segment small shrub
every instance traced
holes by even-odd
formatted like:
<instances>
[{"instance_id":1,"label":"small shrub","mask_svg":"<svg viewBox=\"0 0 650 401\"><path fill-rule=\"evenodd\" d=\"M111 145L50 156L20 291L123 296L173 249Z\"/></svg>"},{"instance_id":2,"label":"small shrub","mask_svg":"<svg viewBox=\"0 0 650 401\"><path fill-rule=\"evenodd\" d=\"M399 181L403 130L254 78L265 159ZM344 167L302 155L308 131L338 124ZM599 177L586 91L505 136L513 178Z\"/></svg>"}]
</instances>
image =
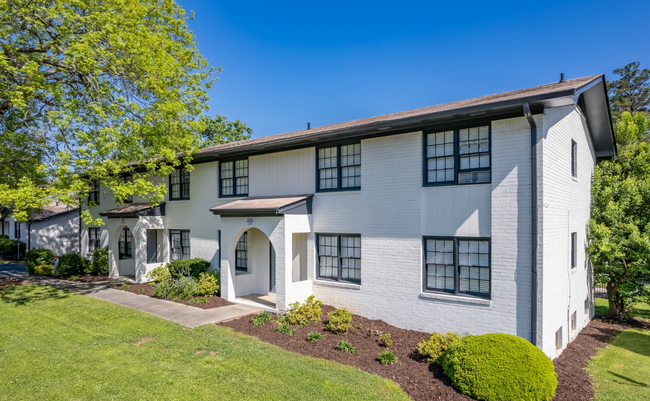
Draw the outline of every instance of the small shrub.
<instances>
[{"instance_id":1,"label":"small shrub","mask_svg":"<svg viewBox=\"0 0 650 401\"><path fill-rule=\"evenodd\" d=\"M379 353L378 357L376 359L383 365L391 365L397 363L398 361L397 357L392 353L388 351L384 351Z\"/></svg>"},{"instance_id":2,"label":"small shrub","mask_svg":"<svg viewBox=\"0 0 650 401\"><path fill-rule=\"evenodd\" d=\"M335 334L342 334L347 332L351 328L352 324L352 312L348 312L346 308L342 308L328 314L329 320L325 327L326 330Z\"/></svg>"},{"instance_id":3,"label":"small shrub","mask_svg":"<svg viewBox=\"0 0 650 401\"><path fill-rule=\"evenodd\" d=\"M493 333L482 335L468 335L457 341L449 348L442 362L444 372L451 380L452 384L456 389L473 398L488 401L513 401L517 400L542 401L552 400L557 386L557 378L552 361L540 350L524 339L512 335Z\"/></svg>"},{"instance_id":4,"label":"small shrub","mask_svg":"<svg viewBox=\"0 0 650 401\"><path fill-rule=\"evenodd\" d=\"M68 276L84 274L84 273L88 268L90 261L75 253L71 253L63 255L59 258L58 264L56 265L57 273L62 276Z\"/></svg>"},{"instance_id":5,"label":"small shrub","mask_svg":"<svg viewBox=\"0 0 650 401\"><path fill-rule=\"evenodd\" d=\"M296 334L296 330L290 327L289 325L285 324L280 324L276 327L276 331L279 332L286 334L290 336L294 336Z\"/></svg>"},{"instance_id":6,"label":"small shrub","mask_svg":"<svg viewBox=\"0 0 650 401\"><path fill-rule=\"evenodd\" d=\"M5 234L0 234L0 239L9 239L9 236Z\"/></svg>"},{"instance_id":7,"label":"small shrub","mask_svg":"<svg viewBox=\"0 0 650 401\"><path fill-rule=\"evenodd\" d=\"M443 363L441 358L453 343L460 339L459 335L451 332L445 334L434 332L425 340L421 341L418 345L418 350L419 354L426 358L429 363Z\"/></svg>"},{"instance_id":8,"label":"small shrub","mask_svg":"<svg viewBox=\"0 0 650 401\"><path fill-rule=\"evenodd\" d=\"M300 302L296 302L290 305L288 310L282 318L285 323L292 325L308 325L312 322L321 320L321 308L322 302L314 299L314 295L308 297L306 301L301 306Z\"/></svg>"},{"instance_id":9,"label":"small shrub","mask_svg":"<svg viewBox=\"0 0 650 401\"><path fill-rule=\"evenodd\" d=\"M144 292L145 290L145 289L141 287L140 289L139 287L139 292Z\"/></svg>"},{"instance_id":10,"label":"small shrub","mask_svg":"<svg viewBox=\"0 0 650 401\"><path fill-rule=\"evenodd\" d=\"M388 333L384 334L379 335L380 343L380 344L386 348L388 348L393 344L393 340L391 339L391 335Z\"/></svg>"},{"instance_id":11,"label":"small shrub","mask_svg":"<svg viewBox=\"0 0 650 401\"><path fill-rule=\"evenodd\" d=\"M169 271L166 265L164 265L155 268L147 273L147 277L151 280L150 285L161 282L162 281L171 278Z\"/></svg>"},{"instance_id":12,"label":"small shrub","mask_svg":"<svg viewBox=\"0 0 650 401\"><path fill-rule=\"evenodd\" d=\"M93 251L92 257L92 261L87 269L86 273L91 274L97 276L108 276L109 272L108 249L104 248L98 248Z\"/></svg>"},{"instance_id":13,"label":"small shrub","mask_svg":"<svg viewBox=\"0 0 650 401\"><path fill-rule=\"evenodd\" d=\"M110 288L108 289L113 288L113 284L111 283L110 282L107 286L107 288Z\"/></svg>"},{"instance_id":14,"label":"small shrub","mask_svg":"<svg viewBox=\"0 0 650 401\"><path fill-rule=\"evenodd\" d=\"M34 267L41 265L54 265L56 257L55 253L48 249L32 249L26 253L25 258L27 265L28 274L33 275L34 273Z\"/></svg>"},{"instance_id":15,"label":"small shrub","mask_svg":"<svg viewBox=\"0 0 650 401\"><path fill-rule=\"evenodd\" d=\"M352 353L353 355L355 352L355 348L348 342L344 341L340 340L335 347L335 349L344 352Z\"/></svg>"},{"instance_id":16,"label":"small shrub","mask_svg":"<svg viewBox=\"0 0 650 401\"><path fill-rule=\"evenodd\" d=\"M71 275L73 276L69 276L69 279L75 281L79 279L79 277L75 275Z\"/></svg>"},{"instance_id":17,"label":"small shrub","mask_svg":"<svg viewBox=\"0 0 650 401\"><path fill-rule=\"evenodd\" d=\"M15 256L25 255L26 247L26 243L15 239L2 238L0 241L0 253L5 253L10 255Z\"/></svg>"},{"instance_id":18,"label":"small shrub","mask_svg":"<svg viewBox=\"0 0 650 401\"><path fill-rule=\"evenodd\" d=\"M154 285L153 290L153 296L159 298L168 298L176 300L186 300L196 295L199 289L198 285L192 277L182 277L178 279L170 278Z\"/></svg>"},{"instance_id":19,"label":"small shrub","mask_svg":"<svg viewBox=\"0 0 650 401\"><path fill-rule=\"evenodd\" d=\"M204 296L215 296L219 295L220 283L220 275L218 271L212 271L208 272L199 274L198 284L199 288L197 295Z\"/></svg>"},{"instance_id":20,"label":"small shrub","mask_svg":"<svg viewBox=\"0 0 650 401\"><path fill-rule=\"evenodd\" d=\"M121 287L122 290L128 290L129 286L128 284L123 284Z\"/></svg>"},{"instance_id":21,"label":"small shrub","mask_svg":"<svg viewBox=\"0 0 650 401\"><path fill-rule=\"evenodd\" d=\"M318 332L314 331L307 334L307 341L311 342L315 342L323 338L323 336Z\"/></svg>"},{"instance_id":22,"label":"small shrub","mask_svg":"<svg viewBox=\"0 0 650 401\"><path fill-rule=\"evenodd\" d=\"M251 321L255 327L262 327L268 322L272 321L274 319L273 318L269 312L265 311L264 311L257 315L252 318L251 317Z\"/></svg>"},{"instance_id":23,"label":"small shrub","mask_svg":"<svg viewBox=\"0 0 650 401\"><path fill-rule=\"evenodd\" d=\"M37 265L33 270L33 274L39 276L53 276L54 274L54 270L52 266L50 265Z\"/></svg>"},{"instance_id":24,"label":"small shrub","mask_svg":"<svg viewBox=\"0 0 650 401\"><path fill-rule=\"evenodd\" d=\"M189 259L172 261L166 265L168 270L172 277L178 279L178 278L191 276L195 279L199 279L200 273L204 273L207 272L210 266L210 262L198 258L193 259Z\"/></svg>"}]
</instances>

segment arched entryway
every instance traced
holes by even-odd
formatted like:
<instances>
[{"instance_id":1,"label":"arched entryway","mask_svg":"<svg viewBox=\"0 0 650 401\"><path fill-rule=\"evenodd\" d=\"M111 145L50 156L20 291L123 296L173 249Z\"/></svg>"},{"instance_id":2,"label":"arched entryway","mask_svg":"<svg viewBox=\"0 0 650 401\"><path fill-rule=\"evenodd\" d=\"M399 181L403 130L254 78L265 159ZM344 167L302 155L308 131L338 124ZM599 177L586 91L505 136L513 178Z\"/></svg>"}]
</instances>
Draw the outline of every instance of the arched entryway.
<instances>
[{"instance_id":1,"label":"arched entryway","mask_svg":"<svg viewBox=\"0 0 650 401\"><path fill-rule=\"evenodd\" d=\"M274 279L272 272L274 264L271 258L272 245L267 235L258 228L248 228L240 231L233 238L229 246L234 268L234 287L236 299L244 301L248 300L275 309L275 295L270 285Z\"/></svg>"}]
</instances>

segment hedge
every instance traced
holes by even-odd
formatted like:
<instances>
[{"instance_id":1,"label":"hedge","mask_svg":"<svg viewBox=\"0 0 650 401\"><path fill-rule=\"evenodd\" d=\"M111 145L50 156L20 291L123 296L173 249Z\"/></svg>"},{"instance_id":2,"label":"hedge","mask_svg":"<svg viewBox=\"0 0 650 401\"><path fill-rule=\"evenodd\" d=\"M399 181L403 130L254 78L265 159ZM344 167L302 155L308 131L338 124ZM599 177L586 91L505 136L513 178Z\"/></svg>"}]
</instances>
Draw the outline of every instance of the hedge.
<instances>
[{"instance_id":1,"label":"hedge","mask_svg":"<svg viewBox=\"0 0 650 401\"><path fill-rule=\"evenodd\" d=\"M66 276L79 275L83 274L89 269L90 265L90 261L75 253L70 253L61 256L57 265L56 266L57 273L62 276Z\"/></svg>"},{"instance_id":2,"label":"hedge","mask_svg":"<svg viewBox=\"0 0 650 401\"><path fill-rule=\"evenodd\" d=\"M34 267L42 265L53 265L55 262L56 256L54 252L48 249L42 249L39 248L31 250L26 253L25 258L27 265L28 274L33 275L34 273Z\"/></svg>"},{"instance_id":3,"label":"hedge","mask_svg":"<svg viewBox=\"0 0 650 401\"><path fill-rule=\"evenodd\" d=\"M201 273L207 272L210 266L210 262L202 259L197 258L195 259L190 259L171 261L166 265L168 270L172 277L177 279L181 277L185 277L190 276L195 279L199 279Z\"/></svg>"}]
</instances>

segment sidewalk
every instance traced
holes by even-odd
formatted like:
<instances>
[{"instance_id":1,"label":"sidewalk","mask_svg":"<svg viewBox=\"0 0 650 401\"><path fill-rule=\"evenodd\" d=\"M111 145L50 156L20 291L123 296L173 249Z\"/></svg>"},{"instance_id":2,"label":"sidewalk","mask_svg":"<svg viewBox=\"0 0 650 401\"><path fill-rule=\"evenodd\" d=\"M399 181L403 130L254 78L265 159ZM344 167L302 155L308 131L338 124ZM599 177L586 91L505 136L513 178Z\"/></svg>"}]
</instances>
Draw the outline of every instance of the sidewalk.
<instances>
[{"instance_id":1,"label":"sidewalk","mask_svg":"<svg viewBox=\"0 0 650 401\"><path fill-rule=\"evenodd\" d=\"M106 283L81 283L45 277L22 277L24 281L32 283L51 286L63 290L69 291L125 306L134 309L192 328L202 325L227 321L251 314L258 313L261 309L250 306L237 304L210 309L202 309L168 301L135 294L125 291L107 288Z\"/></svg>"}]
</instances>

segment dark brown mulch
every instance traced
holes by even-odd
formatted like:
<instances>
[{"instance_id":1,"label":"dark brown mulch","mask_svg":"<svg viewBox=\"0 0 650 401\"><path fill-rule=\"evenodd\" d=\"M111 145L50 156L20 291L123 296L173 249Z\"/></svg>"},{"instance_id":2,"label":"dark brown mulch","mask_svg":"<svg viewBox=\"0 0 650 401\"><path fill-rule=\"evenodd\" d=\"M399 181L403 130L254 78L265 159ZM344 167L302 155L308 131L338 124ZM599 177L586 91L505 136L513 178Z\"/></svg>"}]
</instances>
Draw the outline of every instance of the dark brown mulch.
<instances>
[{"instance_id":1,"label":"dark brown mulch","mask_svg":"<svg viewBox=\"0 0 650 401\"><path fill-rule=\"evenodd\" d=\"M19 278L13 277L0 277L0 291L4 290L4 289L14 285L18 285L27 284L29 283Z\"/></svg>"},{"instance_id":2,"label":"dark brown mulch","mask_svg":"<svg viewBox=\"0 0 650 401\"><path fill-rule=\"evenodd\" d=\"M558 375L558 386L553 401L591 401L594 396L592 383L588 372L584 369L592 356L596 355L598 349L605 347L622 331L631 328L637 328L650 329L650 323L633 319L623 321L606 317L598 317L582 330L576 339L570 343L560 356L554 360L555 371Z\"/></svg>"},{"instance_id":3,"label":"dark brown mulch","mask_svg":"<svg viewBox=\"0 0 650 401\"><path fill-rule=\"evenodd\" d=\"M88 274L82 274L84 275L79 275L78 274L77 279L73 279L70 277L54 277L56 278L67 281L79 282L84 283L89 283L106 282L110 280L109 277L105 276L96 276Z\"/></svg>"},{"instance_id":4,"label":"dark brown mulch","mask_svg":"<svg viewBox=\"0 0 650 401\"><path fill-rule=\"evenodd\" d=\"M333 307L323 305L322 322L317 322L305 327L298 327L296 335L292 337L275 331L275 324L269 322L263 327L254 327L250 322L250 316L222 323L223 326L230 327L237 331L257 337L261 340L281 347L287 350L314 357L336 361L392 380L398 383L413 400L472 400L452 388L448 379L438 365L428 363L420 358L415 351L419 342L428 337L428 333L401 329L390 325L380 320L372 320L353 314L354 329L343 335L336 335L325 331L324 327L327 320L327 313L333 311ZM395 354L399 361L397 365L382 366L375 359L379 353L385 350L379 343L379 338L375 331L390 334L394 342L389 351ZM339 340L349 341L355 348L354 355L333 349ZM307 333L316 331L322 334L324 338L314 343L306 341Z\"/></svg>"},{"instance_id":5,"label":"dark brown mulch","mask_svg":"<svg viewBox=\"0 0 650 401\"><path fill-rule=\"evenodd\" d=\"M218 296L212 296L210 297L196 297L193 299L206 299L208 303L195 303L181 300L175 301L173 299L165 298L166 300L203 309L210 309L234 304ZM125 291L131 292L135 294L147 296L151 297L153 293L153 287L145 283L146 284L139 284L129 285ZM121 284L115 284L114 289L121 289Z\"/></svg>"},{"instance_id":6,"label":"dark brown mulch","mask_svg":"<svg viewBox=\"0 0 650 401\"><path fill-rule=\"evenodd\" d=\"M345 335L334 335L324 330L328 312L333 311L333 307L323 306L323 321L313 323L309 326L297 328L296 335L292 337L275 331L275 324L269 322L262 328L252 326L249 316L220 324L243 333L257 337L261 340L304 355L335 361L390 379L398 383L413 400L471 400L451 387L450 382L438 365L430 364L419 358L416 351L418 342L428 337L427 333L401 329L379 320L371 320L357 315L353 316L354 329ZM623 330L633 327L650 329L650 322L631 320L624 322L602 318L597 318L592 321L554 362L555 369L558 376L558 387L553 401L591 401L594 395L589 375L584 368L591 357L595 355L598 349L606 346ZM384 348L379 345L379 337L371 332L375 330L384 333L390 333L394 341L390 349L399 359L398 365L382 366L374 359ZM355 354L344 353L333 349L339 340L349 341L355 348ZM323 334L323 339L313 343L306 341L306 335L313 330Z\"/></svg>"}]
</instances>

